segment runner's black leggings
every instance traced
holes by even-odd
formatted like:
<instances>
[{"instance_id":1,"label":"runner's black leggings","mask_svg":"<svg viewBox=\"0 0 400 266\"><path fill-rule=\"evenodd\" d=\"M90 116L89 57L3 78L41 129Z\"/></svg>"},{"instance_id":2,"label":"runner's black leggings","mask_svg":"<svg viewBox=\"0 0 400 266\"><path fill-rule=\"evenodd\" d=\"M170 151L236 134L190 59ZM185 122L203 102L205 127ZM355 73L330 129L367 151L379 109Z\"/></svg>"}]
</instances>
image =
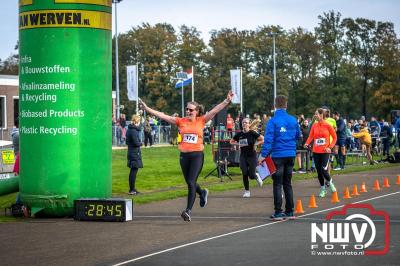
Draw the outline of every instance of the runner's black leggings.
<instances>
[{"instance_id":1,"label":"runner's black leggings","mask_svg":"<svg viewBox=\"0 0 400 266\"><path fill-rule=\"evenodd\" d=\"M202 150L197 152L186 152L188 153L180 152L180 163L183 174L188 187L187 210L192 210L193 205L195 201L196 195L196 191L200 196L202 191L200 187L197 183L198 177L202 169L204 160L204 154Z\"/></svg>"},{"instance_id":2,"label":"runner's black leggings","mask_svg":"<svg viewBox=\"0 0 400 266\"><path fill-rule=\"evenodd\" d=\"M245 155L241 153L240 158L240 167L243 177L243 182L245 190L249 190L249 178L251 179L255 179L257 178L256 173L257 160L257 156L255 152L253 155Z\"/></svg>"},{"instance_id":3,"label":"runner's black leggings","mask_svg":"<svg viewBox=\"0 0 400 266\"><path fill-rule=\"evenodd\" d=\"M324 186L325 182L324 181L330 182L331 178L328 171L330 154L326 153L313 153L313 158L318 175L318 179L320 183L321 187Z\"/></svg>"}]
</instances>

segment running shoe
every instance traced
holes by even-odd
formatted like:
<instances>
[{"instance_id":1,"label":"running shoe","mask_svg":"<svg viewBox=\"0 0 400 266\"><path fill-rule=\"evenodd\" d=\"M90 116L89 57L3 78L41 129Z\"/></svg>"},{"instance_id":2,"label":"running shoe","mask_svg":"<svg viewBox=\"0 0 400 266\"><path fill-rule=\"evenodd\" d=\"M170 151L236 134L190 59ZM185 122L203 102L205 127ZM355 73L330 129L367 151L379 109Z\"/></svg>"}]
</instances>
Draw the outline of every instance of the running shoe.
<instances>
[{"instance_id":1,"label":"running shoe","mask_svg":"<svg viewBox=\"0 0 400 266\"><path fill-rule=\"evenodd\" d=\"M207 204L208 196L209 192L208 189L203 189L200 197L200 207L205 207Z\"/></svg>"},{"instance_id":2,"label":"running shoe","mask_svg":"<svg viewBox=\"0 0 400 266\"><path fill-rule=\"evenodd\" d=\"M297 173L301 174L305 174L307 172L302 169L304 168L299 168L297 172Z\"/></svg>"},{"instance_id":3,"label":"running shoe","mask_svg":"<svg viewBox=\"0 0 400 266\"><path fill-rule=\"evenodd\" d=\"M284 215L286 216L286 219L292 220L296 219L296 218L293 211L287 212L285 211Z\"/></svg>"},{"instance_id":4,"label":"running shoe","mask_svg":"<svg viewBox=\"0 0 400 266\"><path fill-rule=\"evenodd\" d=\"M321 188L319 195L319 197L323 198L324 197L325 197L327 193L325 187L323 188Z\"/></svg>"},{"instance_id":5,"label":"running shoe","mask_svg":"<svg viewBox=\"0 0 400 266\"><path fill-rule=\"evenodd\" d=\"M250 191L246 190L245 189L243 196L243 198L250 198L251 194L250 195Z\"/></svg>"},{"instance_id":6,"label":"running shoe","mask_svg":"<svg viewBox=\"0 0 400 266\"><path fill-rule=\"evenodd\" d=\"M136 195L140 193L140 192L132 190L133 191L129 191L128 194L131 195Z\"/></svg>"},{"instance_id":7,"label":"running shoe","mask_svg":"<svg viewBox=\"0 0 400 266\"><path fill-rule=\"evenodd\" d=\"M339 171L343 169L341 167L337 167L332 170L337 171Z\"/></svg>"},{"instance_id":8,"label":"running shoe","mask_svg":"<svg viewBox=\"0 0 400 266\"><path fill-rule=\"evenodd\" d=\"M257 178L256 179L257 183L259 187L262 187L263 183L263 181L258 173L256 173Z\"/></svg>"},{"instance_id":9,"label":"running shoe","mask_svg":"<svg viewBox=\"0 0 400 266\"><path fill-rule=\"evenodd\" d=\"M329 182L329 187L331 192L334 193L332 192L336 192L336 189L334 184L332 180Z\"/></svg>"},{"instance_id":10,"label":"running shoe","mask_svg":"<svg viewBox=\"0 0 400 266\"><path fill-rule=\"evenodd\" d=\"M281 221L285 219L286 217L286 215L282 212L276 212L270 216L271 219L275 221Z\"/></svg>"},{"instance_id":11,"label":"running shoe","mask_svg":"<svg viewBox=\"0 0 400 266\"><path fill-rule=\"evenodd\" d=\"M191 221L191 215L190 217L191 213L191 212L190 210L186 210L181 213L181 217L182 217L184 221L189 222Z\"/></svg>"}]
</instances>

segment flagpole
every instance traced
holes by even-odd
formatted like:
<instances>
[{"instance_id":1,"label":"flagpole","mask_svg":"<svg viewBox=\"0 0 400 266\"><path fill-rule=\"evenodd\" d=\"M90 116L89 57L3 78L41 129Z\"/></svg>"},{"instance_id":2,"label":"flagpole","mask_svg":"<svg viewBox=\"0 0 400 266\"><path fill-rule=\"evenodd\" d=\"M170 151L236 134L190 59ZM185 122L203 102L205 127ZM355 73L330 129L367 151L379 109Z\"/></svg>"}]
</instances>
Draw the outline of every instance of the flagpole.
<instances>
[{"instance_id":1,"label":"flagpole","mask_svg":"<svg viewBox=\"0 0 400 266\"><path fill-rule=\"evenodd\" d=\"M192 65L192 102L194 102L194 68Z\"/></svg>"},{"instance_id":2,"label":"flagpole","mask_svg":"<svg viewBox=\"0 0 400 266\"><path fill-rule=\"evenodd\" d=\"M138 90L139 92L138 83L138 64L136 64L136 114L138 114L139 109L138 100L139 102Z\"/></svg>"},{"instance_id":3,"label":"flagpole","mask_svg":"<svg viewBox=\"0 0 400 266\"><path fill-rule=\"evenodd\" d=\"M243 110L243 100L242 85L242 68L240 68L240 111L242 114Z\"/></svg>"},{"instance_id":4,"label":"flagpole","mask_svg":"<svg viewBox=\"0 0 400 266\"><path fill-rule=\"evenodd\" d=\"M185 117L184 112L184 95L183 84L183 80L181 80L181 90L182 98L181 96L182 108L182 117Z\"/></svg>"}]
</instances>

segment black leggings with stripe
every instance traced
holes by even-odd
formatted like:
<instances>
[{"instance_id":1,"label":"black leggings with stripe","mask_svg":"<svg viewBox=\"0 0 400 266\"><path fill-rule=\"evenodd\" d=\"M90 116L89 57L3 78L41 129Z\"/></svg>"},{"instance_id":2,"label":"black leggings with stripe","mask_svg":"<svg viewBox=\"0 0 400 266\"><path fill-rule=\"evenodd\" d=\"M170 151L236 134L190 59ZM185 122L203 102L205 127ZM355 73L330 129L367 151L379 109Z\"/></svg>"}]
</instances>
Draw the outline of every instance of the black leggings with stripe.
<instances>
[{"instance_id":1,"label":"black leggings with stripe","mask_svg":"<svg viewBox=\"0 0 400 266\"><path fill-rule=\"evenodd\" d=\"M197 183L198 177L202 169L204 160L204 154L202 150L197 152L180 152L180 163L183 174L188 187L187 210L192 210L193 205L195 201L196 195L196 191L200 196L202 191L200 187Z\"/></svg>"},{"instance_id":2,"label":"black leggings with stripe","mask_svg":"<svg viewBox=\"0 0 400 266\"><path fill-rule=\"evenodd\" d=\"M243 180L243 182L245 190L249 190L249 178L251 179L255 179L257 178L256 174L257 158L257 154L255 153L251 155L240 154L240 168L242 172Z\"/></svg>"},{"instance_id":3,"label":"black leggings with stripe","mask_svg":"<svg viewBox=\"0 0 400 266\"><path fill-rule=\"evenodd\" d=\"M330 182L331 178L329 174L329 166L330 160L329 162L330 154L326 153L313 153L313 158L318 175L318 179L321 186L324 186L325 182L325 180L328 182Z\"/></svg>"}]
</instances>

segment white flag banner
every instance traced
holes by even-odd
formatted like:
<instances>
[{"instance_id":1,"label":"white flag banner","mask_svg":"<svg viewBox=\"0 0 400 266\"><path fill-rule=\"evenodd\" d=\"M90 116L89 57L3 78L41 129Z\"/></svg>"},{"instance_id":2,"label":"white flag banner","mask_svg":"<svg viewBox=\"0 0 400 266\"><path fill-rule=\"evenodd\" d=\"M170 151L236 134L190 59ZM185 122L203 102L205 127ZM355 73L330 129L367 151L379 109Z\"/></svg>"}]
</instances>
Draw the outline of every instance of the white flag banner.
<instances>
[{"instance_id":1,"label":"white flag banner","mask_svg":"<svg viewBox=\"0 0 400 266\"><path fill-rule=\"evenodd\" d=\"M127 89L128 99L131 101L137 101L138 99L138 90L137 71L137 65L130 65L132 66L127 66Z\"/></svg>"},{"instance_id":2,"label":"white flag banner","mask_svg":"<svg viewBox=\"0 0 400 266\"><path fill-rule=\"evenodd\" d=\"M234 94L234 96L232 100L232 103L236 104L240 104L241 102L241 71L240 69L236 69L234 70L230 70L231 80L231 89Z\"/></svg>"}]
</instances>

